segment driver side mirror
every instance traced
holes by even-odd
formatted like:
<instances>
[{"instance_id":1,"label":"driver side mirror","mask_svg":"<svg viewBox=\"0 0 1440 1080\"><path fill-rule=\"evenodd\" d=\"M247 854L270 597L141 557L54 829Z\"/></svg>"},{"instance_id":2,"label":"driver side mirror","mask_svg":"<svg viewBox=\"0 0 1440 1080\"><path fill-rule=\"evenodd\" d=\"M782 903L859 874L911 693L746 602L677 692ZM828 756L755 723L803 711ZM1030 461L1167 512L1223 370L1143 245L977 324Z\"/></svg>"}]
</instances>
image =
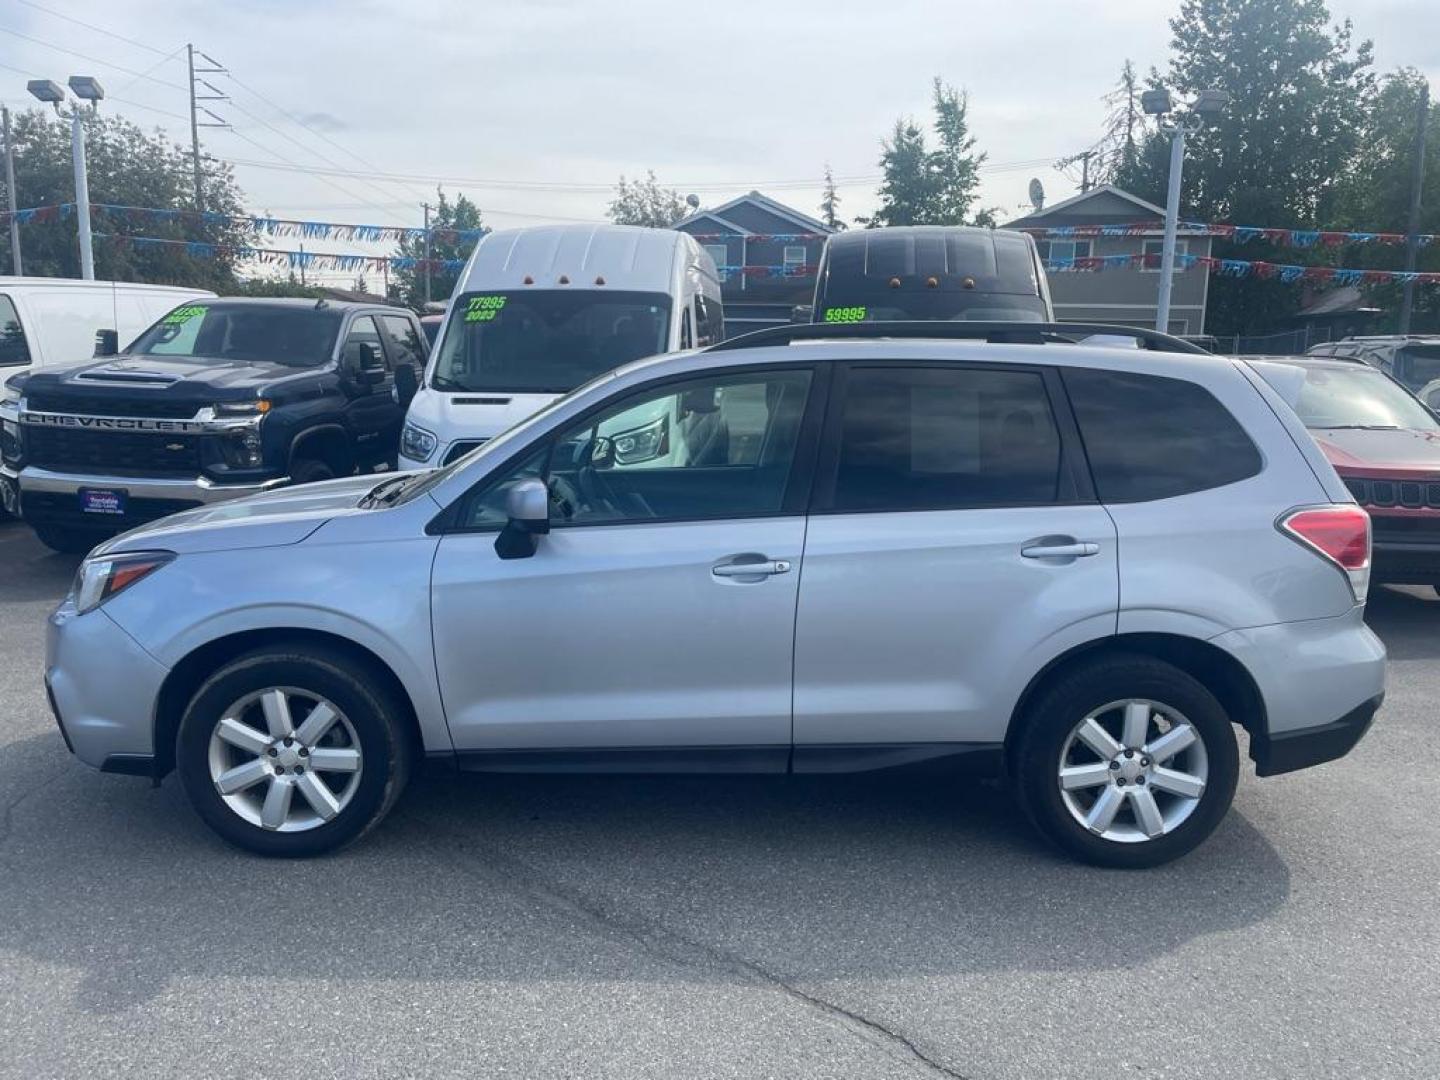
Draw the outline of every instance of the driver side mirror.
<instances>
[{"instance_id":1,"label":"driver side mirror","mask_svg":"<svg viewBox=\"0 0 1440 1080\"><path fill-rule=\"evenodd\" d=\"M418 389L418 379L414 368L409 363L401 363L395 368L394 381L394 392L397 403L403 408L408 408Z\"/></svg>"},{"instance_id":2,"label":"driver side mirror","mask_svg":"<svg viewBox=\"0 0 1440 1080\"><path fill-rule=\"evenodd\" d=\"M361 385L373 387L384 381L385 372L383 362L376 347L369 343L361 342L357 347L358 362L358 369L355 374L357 380Z\"/></svg>"},{"instance_id":3,"label":"driver side mirror","mask_svg":"<svg viewBox=\"0 0 1440 1080\"><path fill-rule=\"evenodd\" d=\"M513 483L506 496L506 511L509 520L497 537L494 545L498 556L502 559L528 558L536 553L539 536L550 532L550 512L548 488L544 482L536 478L526 478Z\"/></svg>"},{"instance_id":4,"label":"driver side mirror","mask_svg":"<svg viewBox=\"0 0 1440 1080\"><path fill-rule=\"evenodd\" d=\"M117 355L119 351L118 331L114 329L98 329L95 334L94 357L105 357Z\"/></svg>"}]
</instances>

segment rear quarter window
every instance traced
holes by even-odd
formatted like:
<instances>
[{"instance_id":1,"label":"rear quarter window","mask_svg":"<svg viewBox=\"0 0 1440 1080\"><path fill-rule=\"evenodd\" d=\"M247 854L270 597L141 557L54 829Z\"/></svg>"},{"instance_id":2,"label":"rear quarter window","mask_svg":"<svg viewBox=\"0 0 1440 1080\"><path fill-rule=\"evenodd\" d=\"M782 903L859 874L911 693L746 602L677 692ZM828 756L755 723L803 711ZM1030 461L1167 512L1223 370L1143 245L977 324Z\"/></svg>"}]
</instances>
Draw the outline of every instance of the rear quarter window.
<instances>
[{"instance_id":1,"label":"rear quarter window","mask_svg":"<svg viewBox=\"0 0 1440 1080\"><path fill-rule=\"evenodd\" d=\"M1094 369L1064 369L1061 374L1077 418L1099 498L1104 502L1132 502L1162 499L1223 486L1257 475L1264 465L1259 451L1234 416L1206 389L1183 379Z\"/></svg>"}]
</instances>

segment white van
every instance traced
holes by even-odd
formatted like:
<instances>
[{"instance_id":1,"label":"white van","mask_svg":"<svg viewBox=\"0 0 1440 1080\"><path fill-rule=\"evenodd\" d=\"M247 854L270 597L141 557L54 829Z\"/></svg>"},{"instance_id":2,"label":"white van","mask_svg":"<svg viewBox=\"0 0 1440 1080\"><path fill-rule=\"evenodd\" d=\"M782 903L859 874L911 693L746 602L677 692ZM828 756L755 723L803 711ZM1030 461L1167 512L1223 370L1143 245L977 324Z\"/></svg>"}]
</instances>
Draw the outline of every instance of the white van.
<instances>
[{"instance_id":1,"label":"white van","mask_svg":"<svg viewBox=\"0 0 1440 1080\"><path fill-rule=\"evenodd\" d=\"M715 343L724 338L720 283L713 260L691 236L677 231L623 226L571 225L498 230L482 237L459 280L418 390L409 406L399 454L400 469L445 465L598 374L649 355ZM680 440L667 434L679 418L651 418L632 439L615 440L616 464L649 461L680 451Z\"/></svg>"},{"instance_id":2,"label":"white van","mask_svg":"<svg viewBox=\"0 0 1440 1080\"><path fill-rule=\"evenodd\" d=\"M214 297L214 293L203 290L149 284L36 277L0 276L0 381L28 367L44 367L75 363L117 351L174 308L193 299Z\"/></svg>"}]
</instances>

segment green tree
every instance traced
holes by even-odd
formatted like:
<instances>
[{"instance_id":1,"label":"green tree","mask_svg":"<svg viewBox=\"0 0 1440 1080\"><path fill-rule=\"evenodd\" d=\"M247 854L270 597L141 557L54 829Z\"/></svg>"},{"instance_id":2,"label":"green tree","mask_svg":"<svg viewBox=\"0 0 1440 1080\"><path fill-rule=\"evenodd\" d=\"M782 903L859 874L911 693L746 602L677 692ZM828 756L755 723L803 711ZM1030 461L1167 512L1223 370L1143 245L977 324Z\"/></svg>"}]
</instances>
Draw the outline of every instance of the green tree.
<instances>
[{"instance_id":1,"label":"green tree","mask_svg":"<svg viewBox=\"0 0 1440 1080\"><path fill-rule=\"evenodd\" d=\"M837 191L831 167L827 162L824 172L824 189L820 206L822 219L828 228L837 231L844 231L847 227L846 223L838 217L838 205L842 200Z\"/></svg>"},{"instance_id":2,"label":"green tree","mask_svg":"<svg viewBox=\"0 0 1440 1080\"><path fill-rule=\"evenodd\" d=\"M664 228L668 228L687 215L688 209L685 201L676 190L660 186L653 170L649 170L645 179L628 180L622 174L615 188L615 198L608 204L607 215L614 224Z\"/></svg>"},{"instance_id":3,"label":"green tree","mask_svg":"<svg viewBox=\"0 0 1440 1080\"><path fill-rule=\"evenodd\" d=\"M449 298L459 278L459 270L448 270L434 264L467 259L473 251L476 241L473 236L459 235L484 228L481 210L462 193L451 202L442 190L437 189L437 201L430 217L431 233L429 256L432 264L429 275L431 300L442 302ZM412 268L397 268L392 271L391 296L418 310L423 307L425 300L425 270L426 246L424 236L414 235L400 239L395 253L396 257L416 259L420 263Z\"/></svg>"},{"instance_id":4,"label":"green tree","mask_svg":"<svg viewBox=\"0 0 1440 1080\"><path fill-rule=\"evenodd\" d=\"M1181 212L1203 220L1316 227L1331 223L1339 208L1342 183L1358 149L1374 82L1371 43L1354 41L1350 22L1332 26L1324 0L1182 0L1179 15L1171 20L1172 58L1162 83L1179 99L1189 100L1208 88L1229 93L1225 114L1188 139ZM1302 288L1275 280L1216 278L1211 283L1207 331L1225 334L1267 332L1298 307ZM1164 192L1155 182L1167 137L1153 130L1141 152L1138 172L1151 178L1138 193L1153 198ZM1278 254L1253 241L1242 247L1217 242L1216 254L1252 259L1274 259ZM1303 255L1287 250L1284 261L1299 262Z\"/></svg>"},{"instance_id":5,"label":"green tree","mask_svg":"<svg viewBox=\"0 0 1440 1080\"><path fill-rule=\"evenodd\" d=\"M95 213L92 217L96 277L102 279L154 282L228 291L235 286L235 257L224 248L253 243L253 234L243 219L206 222L186 216L163 222L143 217ZM192 160L189 153L157 131L151 134L118 116L101 113L85 117L89 193L92 203L182 211L194 209ZM17 205L24 208L73 203L75 198L69 121L36 108L13 117ZM20 226L25 273L41 276L80 277L80 263L74 213L53 221ZM206 157L202 161L202 192L207 210L234 216L244 215L241 193L229 165ZM188 254L182 245L139 245L119 238L128 236L204 242L223 246L212 256ZM8 230L0 230L0 265L10 266Z\"/></svg>"},{"instance_id":6,"label":"green tree","mask_svg":"<svg viewBox=\"0 0 1440 1080\"><path fill-rule=\"evenodd\" d=\"M925 224L946 225L993 224L993 211L983 210L970 214L978 195L978 170L987 155L975 152L975 138L969 133L967 96L936 77L932 85L933 128L937 145L933 150L928 143L926 133L913 119L903 118L897 120L890 138L882 141L881 166L884 178L877 193L881 204L870 217L856 219L868 227Z\"/></svg>"},{"instance_id":7,"label":"green tree","mask_svg":"<svg viewBox=\"0 0 1440 1080\"><path fill-rule=\"evenodd\" d=\"M1425 81L1421 72L1404 67L1384 77L1368 105L1357 154L1342 186L1336 225L1355 231L1406 232L1408 225L1415 146L1416 118ZM1431 98L1426 121L1426 157L1419 232L1440 234L1440 103ZM1390 269L1404 267L1404 247L1372 244L1345 250L1345 264ZM1415 292L1415 318L1411 329L1440 330L1440 290L1418 286ZM1392 316L1398 314L1400 286L1386 285L1371 288L1371 299ZM1440 272L1440 245L1432 244L1419 249L1416 269Z\"/></svg>"},{"instance_id":8,"label":"green tree","mask_svg":"<svg viewBox=\"0 0 1440 1080\"><path fill-rule=\"evenodd\" d=\"M1126 58L1116 84L1102 99L1108 109L1103 136L1092 149L1094 154L1090 177L1093 184L1118 183L1120 177L1134 174L1140 161L1141 140L1144 135L1143 114L1139 101L1140 83L1133 62Z\"/></svg>"}]
</instances>

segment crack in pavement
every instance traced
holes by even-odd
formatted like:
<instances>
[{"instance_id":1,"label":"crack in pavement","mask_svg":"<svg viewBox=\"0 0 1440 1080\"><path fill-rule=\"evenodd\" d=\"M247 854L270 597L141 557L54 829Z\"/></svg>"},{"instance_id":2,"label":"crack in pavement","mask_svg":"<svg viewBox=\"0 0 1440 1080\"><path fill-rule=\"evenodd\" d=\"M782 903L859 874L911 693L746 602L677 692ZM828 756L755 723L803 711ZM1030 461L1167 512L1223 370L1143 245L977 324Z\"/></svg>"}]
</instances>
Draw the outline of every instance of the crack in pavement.
<instances>
[{"instance_id":1,"label":"crack in pavement","mask_svg":"<svg viewBox=\"0 0 1440 1080\"><path fill-rule=\"evenodd\" d=\"M848 1031L930 1073L958 1080L970 1080L966 1075L937 1060L904 1033L798 987L757 962L679 933L653 921L624 913L542 874L528 863L472 841L424 819L416 817L432 840L428 846L444 855L445 864L489 885L518 891L556 911L581 921L593 932L612 940L636 945L647 954L674 965L692 969L716 969L782 993L807 1008L822 1013ZM468 847L480 859L479 865L454 860L455 851ZM443 834L455 842L447 846L438 840Z\"/></svg>"}]
</instances>

